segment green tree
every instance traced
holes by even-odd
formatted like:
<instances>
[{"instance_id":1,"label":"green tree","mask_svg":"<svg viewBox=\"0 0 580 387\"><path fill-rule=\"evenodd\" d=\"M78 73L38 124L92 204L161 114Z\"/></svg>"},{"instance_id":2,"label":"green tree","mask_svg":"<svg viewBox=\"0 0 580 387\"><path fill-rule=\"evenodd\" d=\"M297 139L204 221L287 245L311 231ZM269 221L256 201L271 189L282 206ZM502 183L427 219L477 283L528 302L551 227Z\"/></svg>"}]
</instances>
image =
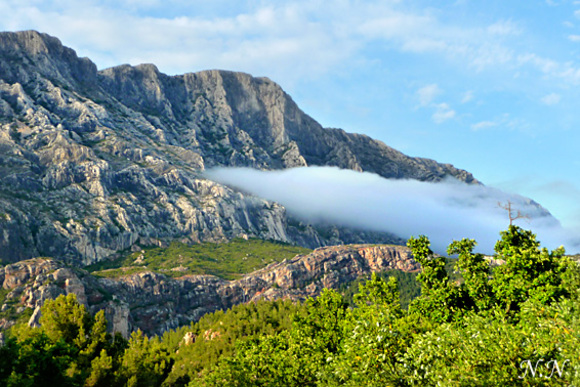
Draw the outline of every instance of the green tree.
<instances>
[{"instance_id":1,"label":"green tree","mask_svg":"<svg viewBox=\"0 0 580 387\"><path fill-rule=\"evenodd\" d=\"M53 342L61 341L74 348L76 353L67 370L67 374L82 382L91 372L93 358L99 357L102 350L109 347L111 338L107 331L107 322L104 315L104 311L99 311L93 318L87 311L85 307L77 302L76 295L72 293L66 296L61 295L55 299L46 301L41 310L40 322L42 331Z\"/></svg>"},{"instance_id":2,"label":"green tree","mask_svg":"<svg viewBox=\"0 0 580 387\"><path fill-rule=\"evenodd\" d=\"M369 281L359 286L359 292L354 297L356 305L343 320L343 338L339 349L333 354L329 354L326 365L323 371L320 385L331 386L358 386L362 385L371 386L380 386L395 385L401 380L398 357L406 348L413 333L414 322L406 319L400 304L397 282L396 277L390 277L388 283L374 273Z\"/></svg>"},{"instance_id":3,"label":"green tree","mask_svg":"<svg viewBox=\"0 0 580 387\"><path fill-rule=\"evenodd\" d=\"M85 387L108 387L113 386L115 382L114 371L114 365L113 358L107 354L107 350L102 349L98 357L93 358L89 375L85 382Z\"/></svg>"},{"instance_id":4,"label":"green tree","mask_svg":"<svg viewBox=\"0 0 580 387\"><path fill-rule=\"evenodd\" d=\"M496 258L506 262L495 269L491 283L495 298L507 311L514 310L519 310L521 304L529 299L536 300L543 304L547 304L564 295L566 291L562 283L562 271L563 267L560 261L565 252L563 246L551 252L544 248L540 248L540 243L536 240L536 236L530 231L522 229L511 224L507 231L501 232L501 239L495 244Z\"/></svg>"},{"instance_id":5,"label":"green tree","mask_svg":"<svg viewBox=\"0 0 580 387\"><path fill-rule=\"evenodd\" d=\"M0 363L2 367L0 371L0 385L19 387L34 386L48 386L63 387L76 385L75 379L67 375L67 370L76 353L77 349L61 340L53 342L44 332L36 330L20 342L13 338L0 348Z\"/></svg>"},{"instance_id":6,"label":"green tree","mask_svg":"<svg viewBox=\"0 0 580 387\"><path fill-rule=\"evenodd\" d=\"M78 303L75 294L72 293L66 296L62 295L53 300L47 300L41 309L40 323L43 331L51 341L62 340L68 344L74 345L80 349L85 349L88 345L90 341L91 322L91 317L84 306Z\"/></svg>"},{"instance_id":7,"label":"green tree","mask_svg":"<svg viewBox=\"0 0 580 387\"><path fill-rule=\"evenodd\" d=\"M76 385L111 385L114 370L118 365L118 358L126 346L126 341L118 334L113 341L106 329L108 325L102 310L93 317L87 312L85 307L77 302L74 293L67 296L62 295L53 300L48 300L41 309L40 328L31 328L24 324L18 325L11 330L11 336L6 347L0 347L0 351L11 351L12 355L3 364L3 355L0 359L0 386L4 379L6 385L57 385L61 386Z\"/></svg>"},{"instance_id":8,"label":"green tree","mask_svg":"<svg viewBox=\"0 0 580 387\"><path fill-rule=\"evenodd\" d=\"M319 351L326 353L336 352L343 335L341 323L345 317L347 312L347 305L341 295L334 290L324 289L319 297L313 298L309 298L306 302L305 313L296 315L294 328L297 332L299 337L309 337L313 339L312 345Z\"/></svg>"},{"instance_id":9,"label":"green tree","mask_svg":"<svg viewBox=\"0 0 580 387\"><path fill-rule=\"evenodd\" d=\"M461 386L514 385L560 385L575 381L579 366L568 364L568 374L555 376L550 368L557 361L561 366L577 356L579 319L575 316L580 306L577 299L580 283L580 269L576 263L562 257L564 250L560 248L550 252L542 247L532 232L510 225L495 246L495 258L503 263L492 270L482 255L473 253L475 241L467 239L455 241L449 246L448 254L459 254L457 266L463 277L463 283L455 285L462 297L462 310L455 314L462 319L439 320L432 329L416 337L402 356L405 383L412 385L438 385L442 383ZM431 287L425 288L427 296L447 285L441 276L437 277L432 270L427 269L430 281L423 281ZM423 263L428 252L425 239L410 243ZM522 378L528 363L535 367L545 362L539 372L545 376ZM432 310L437 298L422 298L428 307L423 310Z\"/></svg>"},{"instance_id":10,"label":"green tree","mask_svg":"<svg viewBox=\"0 0 580 387\"><path fill-rule=\"evenodd\" d=\"M248 340L256 339L261 336L274 335L283 331L290 330L292 325L292 317L302 306L301 304L290 300L283 300L271 301L262 300L245 304L240 304L225 312L221 311L205 315L198 322L164 334L163 341L174 355L175 363L165 383L169 385L186 385L191 381L202 380L206 374L211 373L222 359L233 355L236 348L236 344ZM185 343L183 339L186 333L194 338L193 342Z\"/></svg>"},{"instance_id":11,"label":"green tree","mask_svg":"<svg viewBox=\"0 0 580 387\"><path fill-rule=\"evenodd\" d=\"M130 340L121 360L120 369L116 372L117 382L130 387L144 386L160 386L170 372L173 360L165 345L156 337L150 339L139 330L132 333Z\"/></svg>"},{"instance_id":12,"label":"green tree","mask_svg":"<svg viewBox=\"0 0 580 387\"><path fill-rule=\"evenodd\" d=\"M478 253L473 253L473 250L476 245L475 241L471 239L463 239L460 241L453 241L449 246L447 251L449 255L458 254L458 260L456 267L459 271L464 281L461 288L467 308L474 308L477 310L486 310L490 308L494 302L492 289L489 280L491 273L489 262L485 260L483 255Z\"/></svg>"},{"instance_id":13,"label":"green tree","mask_svg":"<svg viewBox=\"0 0 580 387\"><path fill-rule=\"evenodd\" d=\"M449 276L445 268L445 258L441 256L435 256L430 248L430 240L425 236L420 236L417 238L412 237L408 239L407 245L411 250L416 261L421 264L421 273L416 277L421 285L421 295L410 303L409 308L409 312L436 323L450 321L458 315L464 308L463 301L463 297L458 286L450 281Z\"/></svg>"},{"instance_id":14,"label":"green tree","mask_svg":"<svg viewBox=\"0 0 580 387\"><path fill-rule=\"evenodd\" d=\"M304 309L295 315L292 327L289 331L257 338L239 343L234 356L222 360L214 373L205 380L207 384L213 386L316 386L325 370L329 357L336 353L340 347L344 336L344 323L347 313L347 307L341 295L329 289L324 289L320 297L307 299Z\"/></svg>"},{"instance_id":15,"label":"green tree","mask_svg":"<svg viewBox=\"0 0 580 387\"><path fill-rule=\"evenodd\" d=\"M359 308L363 308L367 306L373 306L382 309L386 312L390 312L399 317L402 313L398 285L396 277L390 277L388 282L386 282L375 273L372 273L370 280L363 284L359 284L359 291L354 297L354 302Z\"/></svg>"},{"instance_id":16,"label":"green tree","mask_svg":"<svg viewBox=\"0 0 580 387\"><path fill-rule=\"evenodd\" d=\"M223 359L213 373L208 375L205 380L205 386L235 387L267 386L272 387L285 385L290 386L315 386L315 381L312 374L300 368L308 356L308 351L294 343L287 331L278 334L264 336L254 339L238 342L235 354L231 357Z\"/></svg>"}]
</instances>

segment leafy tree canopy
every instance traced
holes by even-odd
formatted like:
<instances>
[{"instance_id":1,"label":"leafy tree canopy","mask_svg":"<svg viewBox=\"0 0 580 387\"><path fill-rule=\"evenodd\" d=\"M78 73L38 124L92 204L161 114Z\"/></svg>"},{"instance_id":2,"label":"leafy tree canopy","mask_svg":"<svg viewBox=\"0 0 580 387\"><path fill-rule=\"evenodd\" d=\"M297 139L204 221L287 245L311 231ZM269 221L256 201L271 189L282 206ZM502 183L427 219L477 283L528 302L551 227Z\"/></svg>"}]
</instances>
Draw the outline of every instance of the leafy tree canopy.
<instances>
[{"instance_id":1,"label":"leafy tree canopy","mask_svg":"<svg viewBox=\"0 0 580 387\"><path fill-rule=\"evenodd\" d=\"M446 269L446 259L432 253L428 237L409 238L409 246L422 268L417 278L421 286L421 294L410 302L408 309L401 308L397 277L384 278L375 274L365 283L360 283L350 306L338 291L324 290L320 296L301 303L282 301L249 303L205 316L198 322L157 337L149 337L135 331L128 341L106 333L107 323L101 311L92 317L72 294L47 302L43 308L40 328L16 327L0 349L0 385L13 386L419 386L543 386L580 385L580 266L564 255L564 249L549 251L541 246L532 232L510 225L495 246L495 261L503 264L491 266L488 258L473 252L477 242L468 238L449 244L448 254L458 256L455 267L461 276L453 278Z\"/></svg>"}]
</instances>

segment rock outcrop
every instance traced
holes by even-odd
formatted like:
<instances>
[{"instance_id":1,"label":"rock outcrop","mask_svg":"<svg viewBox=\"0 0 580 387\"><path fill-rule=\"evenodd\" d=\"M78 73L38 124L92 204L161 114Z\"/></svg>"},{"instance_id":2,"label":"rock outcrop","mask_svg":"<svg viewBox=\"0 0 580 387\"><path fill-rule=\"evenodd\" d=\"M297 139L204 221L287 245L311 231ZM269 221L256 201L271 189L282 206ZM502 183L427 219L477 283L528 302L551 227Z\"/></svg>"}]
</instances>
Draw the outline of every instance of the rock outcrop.
<instances>
[{"instance_id":1,"label":"rock outcrop","mask_svg":"<svg viewBox=\"0 0 580 387\"><path fill-rule=\"evenodd\" d=\"M210 275L186 276L176 279L148 271L116 278L101 278L93 276L81 269L67 267L53 260L39 258L15 263L0 269L0 283L3 289L10 290L3 302L2 311L7 312L10 308L17 314L28 308L34 312L28 324L38 324L39 309L47 299L55 299L58 295L73 293L93 313L103 309L112 329L126 336L133 330L140 329L149 334L159 334L165 331L197 320L206 313L229 308L236 304L265 299L289 298L296 300L318 295L323 288L336 288L368 273L396 269L409 272L419 270L419 264L413 260L410 250L406 247L389 245L348 245L320 248L309 254L271 265L234 281L229 281ZM0 328L6 328L15 321L5 318L0 321Z\"/></svg>"},{"instance_id":2,"label":"rock outcrop","mask_svg":"<svg viewBox=\"0 0 580 387\"><path fill-rule=\"evenodd\" d=\"M387 178L409 178L435 182L449 176L470 183L478 183L470 173L432 160L409 157L369 137L321 127L315 120L303 113L286 93L271 80L228 71L210 71L174 76L162 75L154 65L120 66L99 71L88 58L80 58L56 38L32 31L0 34L0 261L7 263L39 256L49 256L79 266L97 262L136 244L157 245L176 238L187 242L220 241L243 235L301 244L311 248L338 243L392 243L401 241L391 235L327 226L322 228L290 219L282 205L248 196L201 177L205 168L215 166L245 166L264 169L276 169L300 166L325 165L377 173Z\"/></svg>"}]
</instances>

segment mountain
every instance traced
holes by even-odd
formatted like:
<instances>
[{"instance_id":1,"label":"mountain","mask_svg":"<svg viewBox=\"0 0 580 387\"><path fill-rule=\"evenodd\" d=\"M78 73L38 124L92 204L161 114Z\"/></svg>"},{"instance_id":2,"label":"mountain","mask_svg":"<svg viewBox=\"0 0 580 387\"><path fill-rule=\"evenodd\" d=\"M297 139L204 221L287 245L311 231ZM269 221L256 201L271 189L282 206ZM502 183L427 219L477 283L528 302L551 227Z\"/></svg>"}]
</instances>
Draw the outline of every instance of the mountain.
<instances>
[{"instance_id":1,"label":"mountain","mask_svg":"<svg viewBox=\"0 0 580 387\"><path fill-rule=\"evenodd\" d=\"M279 86L267 78L255 78L247 74L214 70L175 76L164 75L152 64L135 66L123 65L99 71L89 59L79 57L56 38L33 31L0 33L0 260L6 263L42 256L55 257L75 266L91 264L138 245L163 245L174 238L185 242L224 241L241 235L276 240L312 247L344 243L381 242L402 242L392 235L333 226L305 224L289 217L280 204L247 195L204 178L203 170L216 166L244 166L262 169L280 169L301 166L330 166L376 173L387 178L408 178L426 181L438 181L450 176L471 184L479 183L469 172L431 160L411 157L367 136L323 127L303 112Z\"/></svg>"}]
</instances>

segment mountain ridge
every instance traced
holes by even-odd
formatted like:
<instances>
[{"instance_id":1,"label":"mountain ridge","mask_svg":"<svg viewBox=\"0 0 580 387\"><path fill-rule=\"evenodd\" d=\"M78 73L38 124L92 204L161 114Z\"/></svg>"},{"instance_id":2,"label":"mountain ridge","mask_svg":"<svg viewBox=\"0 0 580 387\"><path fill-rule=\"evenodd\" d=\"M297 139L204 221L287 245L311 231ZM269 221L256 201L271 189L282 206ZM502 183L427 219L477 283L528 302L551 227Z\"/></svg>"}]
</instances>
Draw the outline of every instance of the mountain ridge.
<instances>
[{"instance_id":1,"label":"mountain ridge","mask_svg":"<svg viewBox=\"0 0 580 387\"><path fill-rule=\"evenodd\" d=\"M131 332L140 329L148 334L159 334L197 320L204 314L227 309L237 304L261 300L290 299L296 301L319 295L323 288L335 289L371 272L398 270L415 273L420 268L407 247L387 245L347 245L320 248L310 253L274 263L245 275L241 278L229 281L212 275L190 275L174 278L148 270L115 278L102 278L94 276L84 270L68 267L61 262L44 258L31 259L0 267L0 288L7 290L0 300L0 331L11 327L18 319L29 318L28 325L37 326L40 316L40 309L46 300L55 298L62 294L75 294L78 300L93 314L103 309L110 324L109 329L128 337Z\"/></svg>"},{"instance_id":2,"label":"mountain ridge","mask_svg":"<svg viewBox=\"0 0 580 387\"><path fill-rule=\"evenodd\" d=\"M400 239L389 234L347 229L343 227L305 224L289 217L279 204L246 195L206 179L200 174L204 169L215 166L243 166L264 169L278 169L314 165L323 165L376 173L387 178L408 178L426 181L439 181L449 176L471 184L480 184L469 172L428 159L410 157L368 136L323 127L301 110L279 85L266 78L255 78L248 74L219 70L211 70L174 76L164 75L152 64L118 66L98 71L96 65L86 58L80 58L56 38L33 31L0 34L0 158L0 230L0 260L12 262L37 256L52 256L80 265L90 264L111 256L136 244L161 245L174 238L188 242L218 241L246 235L315 247L343 243L401 243Z\"/></svg>"}]
</instances>

